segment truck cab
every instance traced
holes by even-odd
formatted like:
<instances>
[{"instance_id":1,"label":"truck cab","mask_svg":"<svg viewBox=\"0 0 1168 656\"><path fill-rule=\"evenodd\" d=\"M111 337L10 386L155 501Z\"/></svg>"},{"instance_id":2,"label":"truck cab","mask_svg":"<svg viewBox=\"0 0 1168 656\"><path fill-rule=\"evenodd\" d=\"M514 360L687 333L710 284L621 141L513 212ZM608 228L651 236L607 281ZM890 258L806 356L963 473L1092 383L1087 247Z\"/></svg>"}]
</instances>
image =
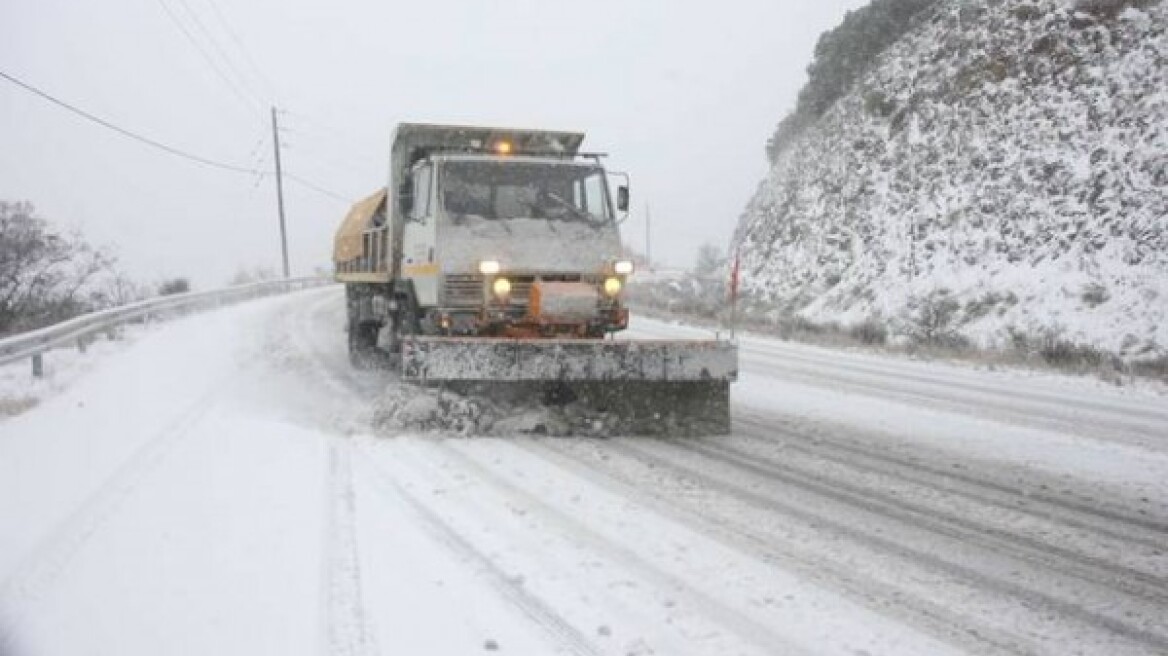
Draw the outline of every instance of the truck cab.
<instances>
[{"instance_id":1,"label":"truck cab","mask_svg":"<svg viewBox=\"0 0 1168 656\"><path fill-rule=\"evenodd\" d=\"M412 282L424 334L597 337L626 328L627 316L620 298L631 265L621 258L621 243L606 173L598 160L503 154L444 153L425 156L412 166L401 198L404 221L401 277Z\"/></svg>"},{"instance_id":2,"label":"truck cab","mask_svg":"<svg viewBox=\"0 0 1168 656\"><path fill-rule=\"evenodd\" d=\"M387 188L355 205L337 233L336 276L348 288L351 346L368 351L377 347L394 352L402 338L411 335L517 337L599 338L627 327L629 315L623 304L623 291L633 263L622 257L617 215L627 210L628 186L619 186L615 199L600 155L579 153L582 133L410 124L401 124L395 134Z\"/></svg>"}]
</instances>

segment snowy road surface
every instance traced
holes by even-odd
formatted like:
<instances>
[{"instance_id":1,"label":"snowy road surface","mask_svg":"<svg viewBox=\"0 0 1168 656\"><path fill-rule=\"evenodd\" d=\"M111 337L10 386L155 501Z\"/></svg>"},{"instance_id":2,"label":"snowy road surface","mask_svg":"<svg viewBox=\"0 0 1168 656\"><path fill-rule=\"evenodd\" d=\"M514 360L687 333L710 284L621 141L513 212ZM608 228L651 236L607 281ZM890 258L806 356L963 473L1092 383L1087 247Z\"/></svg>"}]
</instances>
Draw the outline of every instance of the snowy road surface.
<instances>
[{"instance_id":1,"label":"snowy road surface","mask_svg":"<svg viewBox=\"0 0 1168 656\"><path fill-rule=\"evenodd\" d=\"M825 350L758 338L742 339L742 379L734 388L734 435L701 439L463 438L437 435L379 434L372 427L373 399L393 380L388 374L350 371L344 352L341 289L333 288L260 301L154 327L111 353L27 413L0 421L0 653L6 655L345 654L1162 654L1168 651L1168 402L1151 392L1018 372L994 372ZM641 336L687 336L694 329L640 321Z\"/></svg>"}]
</instances>

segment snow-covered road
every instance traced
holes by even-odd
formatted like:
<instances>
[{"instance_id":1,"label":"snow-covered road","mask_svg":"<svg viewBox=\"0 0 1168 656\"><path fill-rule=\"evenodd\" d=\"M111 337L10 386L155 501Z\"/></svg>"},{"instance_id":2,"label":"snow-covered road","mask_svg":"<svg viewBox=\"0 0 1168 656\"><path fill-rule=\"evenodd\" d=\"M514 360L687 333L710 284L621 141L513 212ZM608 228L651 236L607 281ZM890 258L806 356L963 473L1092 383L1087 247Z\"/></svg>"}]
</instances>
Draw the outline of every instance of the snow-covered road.
<instances>
[{"instance_id":1,"label":"snow-covered road","mask_svg":"<svg viewBox=\"0 0 1168 656\"><path fill-rule=\"evenodd\" d=\"M1090 381L1005 371L987 371L820 349L749 336L742 339L742 380L734 388L735 431L731 437L674 439L467 438L430 434L386 434L373 429L374 401L393 380L387 373L352 371L344 354L343 293L336 287L251 303L154 327L101 359L25 414L0 420L0 654L621 654L1168 654L1168 401L1150 391L1112 388ZM696 329L643 320L636 327L641 336L688 336Z\"/></svg>"}]
</instances>

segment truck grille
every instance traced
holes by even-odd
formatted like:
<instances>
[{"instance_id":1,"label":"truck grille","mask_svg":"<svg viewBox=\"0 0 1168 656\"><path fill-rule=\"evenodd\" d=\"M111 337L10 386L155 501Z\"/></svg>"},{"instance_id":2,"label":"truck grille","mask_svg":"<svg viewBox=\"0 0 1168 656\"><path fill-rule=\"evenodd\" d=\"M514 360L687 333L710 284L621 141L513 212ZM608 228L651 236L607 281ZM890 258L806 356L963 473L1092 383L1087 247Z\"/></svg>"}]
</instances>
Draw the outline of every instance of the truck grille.
<instances>
[{"instance_id":1,"label":"truck grille","mask_svg":"<svg viewBox=\"0 0 1168 656\"><path fill-rule=\"evenodd\" d=\"M509 314L524 314L529 306L532 286L536 280L551 282L577 282L582 280L599 285L603 279L598 276L582 276L578 274L543 274L509 275L505 271L502 275L513 283L508 305ZM485 279L482 275L452 274L444 278L444 307L453 309L462 308L478 308L483 304ZM599 305L601 310L611 309L613 301L602 296Z\"/></svg>"},{"instance_id":2,"label":"truck grille","mask_svg":"<svg viewBox=\"0 0 1168 656\"><path fill-rule=\"evenodd\" d=\"M577 282L583 279L580 274L537 274L535 275L528 275L508 276L512 283L512 290L509 301L509 310L526 312L530 304L531 289L535 281L540 280L547 282Z\"/></svg>"},{"instance_id":3,"label":"truck grille","mask_svg":"<svg viewBox=\"0 0 1168 656\"><path fill-rule=\"evenodd\" d=\"M462 307L473 308L481 307L483 300L483 293L484 277L475 275L446 275L444 282L445 307L456 308Z\"/></svg>"}]
</instances>

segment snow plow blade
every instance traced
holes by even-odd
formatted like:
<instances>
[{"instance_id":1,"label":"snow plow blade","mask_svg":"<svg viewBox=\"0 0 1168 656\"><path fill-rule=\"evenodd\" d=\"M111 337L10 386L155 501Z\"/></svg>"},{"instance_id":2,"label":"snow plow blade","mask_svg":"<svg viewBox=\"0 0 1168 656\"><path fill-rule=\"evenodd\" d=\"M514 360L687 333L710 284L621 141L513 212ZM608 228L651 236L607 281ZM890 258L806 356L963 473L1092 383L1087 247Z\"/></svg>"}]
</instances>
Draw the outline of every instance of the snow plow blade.
<instances>
[{"instance_id":1,"label":"snow plow blade","mask_svg":"<svg viewBox=\"0 0 1168 656\"><path fill-rule=\"evenodd\" d=\"M541 394L546 398L563 396L619 418L619 434L725 434L730 429L729 384L737 379L738 359L737 344L712 340L632 341L600 340L539 340L442 337L420 337L402 341L402 379L421 384L438 384L472 388L492 394Z\"/></svg>"},{"instance_id":2,"label":"snow plow blade","mask_svg":"<svg viewBox=\"0 0 1168 656\"><path fill-rule=\"evenodd\" d=\"M737 377L737 346L730 342L706 340L678 341L533 340L443 337L419 337L403 341L402 358L403 378L414 382L441 381L662 381L734 381Z\"/></svg>"}]
</instances>

